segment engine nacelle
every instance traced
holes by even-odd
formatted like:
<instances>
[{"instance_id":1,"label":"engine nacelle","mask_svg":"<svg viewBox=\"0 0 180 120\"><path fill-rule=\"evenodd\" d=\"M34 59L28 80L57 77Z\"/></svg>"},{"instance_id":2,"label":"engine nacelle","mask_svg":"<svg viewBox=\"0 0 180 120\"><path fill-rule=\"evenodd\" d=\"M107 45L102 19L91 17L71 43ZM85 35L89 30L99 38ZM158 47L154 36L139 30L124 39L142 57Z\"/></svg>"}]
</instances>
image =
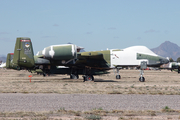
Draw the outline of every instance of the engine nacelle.
<instances>
[{"instance_id":1,"label":"engine nacelle","mask_svg":"<svg viewBox=\"0 0 180 120\"><path fill-rule=\"evenodd\" d=\"M42 55L40 54L44 55L44 58L52 60L66 60L75 59L77 56L77 46L73 44L65 44L63 45L54 45L44 48L44 49L43 51L38 53L38 55Z\"/></svg>"}]
</instances>

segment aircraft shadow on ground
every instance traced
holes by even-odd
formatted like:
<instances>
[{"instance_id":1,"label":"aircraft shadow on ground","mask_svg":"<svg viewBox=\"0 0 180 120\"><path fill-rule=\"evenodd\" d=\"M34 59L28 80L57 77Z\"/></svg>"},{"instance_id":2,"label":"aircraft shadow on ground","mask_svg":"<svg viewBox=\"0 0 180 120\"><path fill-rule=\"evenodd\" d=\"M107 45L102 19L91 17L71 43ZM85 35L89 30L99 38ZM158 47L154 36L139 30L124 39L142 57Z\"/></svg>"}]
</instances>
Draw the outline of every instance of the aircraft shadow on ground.
<instances>
[{"instance_id":1,"label":"aircraft shadow on ground","mask_svg":"<svg viewBox=\"0 0 180 120\"><path fill-rule=\"evenodd\" d=\"M52 79L51 81L47 80L48 81L42 80L31 80L31 82L29 81L21 81L21 83L39 83L52 82Z\"/></svg>"},{"instance_id":2,"label":"aircraft shadow on ground","mask_svg":"<svg viewBox=\"0 0 180 120\"><path fill-rule=\"evenodd\" d=\"M76 79L64 78L60 78L62 79L50 80L43 80L31 79L31 83L39 83L52 82L54 81L59 82L57 81L62 82L74 82L72 83L79 82L83 82L83 79ZM96 79L93 81L84 81L87 82L118 82L120 81L110 80ZM30 84L30 80L26 80L28 81L21 81L21 83L28 83L29 82Z\"/></svg>"},{"instance_id":3,"label":"aircraft shadow on ground","mask_svg":"<svg viewBox=\"0 0 180 120\"><path fill-rule=\"evenodd\" d=\"M83 82L83 79L74 79L66 78L61 79L66 81L63 82ZM109 80L97 79L93 81L84 81L87 82L118 82L120 81Z\"/></svg>"},{"instance_id":4,"label":"aircraft shadow on ground","mask_svg":"<svg viewBox=\"0 0 180 120\"><path fill-rule=\"evenodd\" d=\"M97 79L99 80L94 80L94 82L118 82L120 81L109 80Z\"/></svg>"}]
</instances>

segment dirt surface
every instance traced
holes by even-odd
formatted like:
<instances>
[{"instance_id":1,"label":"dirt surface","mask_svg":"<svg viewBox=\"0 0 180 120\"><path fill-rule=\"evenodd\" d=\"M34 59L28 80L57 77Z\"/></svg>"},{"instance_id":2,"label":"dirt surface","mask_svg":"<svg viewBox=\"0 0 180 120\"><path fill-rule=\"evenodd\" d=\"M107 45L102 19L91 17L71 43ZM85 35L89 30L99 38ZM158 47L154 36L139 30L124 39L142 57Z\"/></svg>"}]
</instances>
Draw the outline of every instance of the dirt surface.
<instances>
[{"instance_id":1,"label":"dirt surface","mask_svg":"<svg viewBox=\"0 0 180 120\"><path fill-rule=\"evenodd\" d=\"M71 94L125 94L141 94L164 95L180 95L180 76L177 72L173 72L166 70L156 71L152 70L144 71L144 76L146 80L145 82L139 82L139 71L137 70L122 70L120 71L121 77L121 79L117 80L113 71L113 70L109 71L112 73L99 76L94 76L95 80L94 82L83 82L83 78L79 75L79 79L73 80L74 79L69 79L69 75L52 75L48 77L43 77L42 75L32 74L27 71L2 70L1 68L0 73L0 93L48 93ZM32 75L31 82L30 81L29 75Z\"/></svg>"},{"instance_id":2,"label":"dirt surface","mask_svg":"<svg viewBox=\"0 0 180 120\"><path fill-rule=\"evenodd\" d=\"M69 75L53 75L46 77L25 71L6 70L0 69L0 91L1 95L0 100L1 110L0 119L22 119L22 115L24 119L61 119L65 120L67 119L72 120L93 119L105 119L109 120L120 119L180 119L180 105L179 101L180 89L180 75L176 72L172 72L168 70L163 70L159 71L152 70L144 71L145 82L139 82L139 70L120 70L121 78L119 81L115 78L115 74L112 69L109 74L98 76L94 76L95 80L94 82L83 82L82 76L78 77L81 79L75 80L69 79ZM43 104L43 101L47 101L49 97L43 97L41 101L34 97L39 95L46 96L50 96L55 95L53 94L66 98L65 101L58 102L60 100L54 99L56 102L50 102ZM30 109L31 108L38 103L42 105L38 108L26 110L25 109L28 105ZM32 103L20 102L20 101L25 99L34 101ZM55 106L57 107L48 107L55 110L49 109L39 109L47 106ZM19 95L19 93L22 93L20 99L12 96ZM82 95L86 97L78 100L74 102L75 98L81 98ZM11 99L15 99L12 103L10 99L6 100L8 95ZM28 99L27 99L29 95L34 95ZM18 101L23 104L19 105L18 106ZM28 113L28 111L32 112L34 111L36 113ZM32 78L27 77L32 74ZM70 99L70 104L66 103ZM64 97L60 94L70 97ZM50 97L51 99L57 97ZM77 106L73 107L73 104ZM12 94L13 93L18 93L18 94ZM11 105L11 103L15 105Z\"/></svg>"}]
</instances>

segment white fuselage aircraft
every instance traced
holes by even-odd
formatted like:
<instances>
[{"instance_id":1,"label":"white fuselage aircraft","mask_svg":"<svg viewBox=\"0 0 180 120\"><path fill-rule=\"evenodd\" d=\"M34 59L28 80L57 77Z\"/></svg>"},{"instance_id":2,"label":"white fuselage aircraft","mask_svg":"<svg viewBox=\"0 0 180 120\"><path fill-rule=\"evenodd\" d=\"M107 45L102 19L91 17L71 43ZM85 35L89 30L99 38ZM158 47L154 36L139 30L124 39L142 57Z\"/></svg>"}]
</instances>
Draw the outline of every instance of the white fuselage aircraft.
<instances>
[{"instance_id":1,"label":"white fuselage aircraft","mask_svg":"<svg viewBox=\"0 0 180 120\"><path fill-rule=\"evenodd\" d=\"M123 67L124 66L139 66L143 60L144 61L148 63L146 64L149 66L159 66L160 64L164 64L169 62L169 60L160 56L159 56L151 51L151 50L144 46L134 46L121 50L110 50L111 52L111 68L113 68L115 66Z\"/></svg>"}]
</instances>

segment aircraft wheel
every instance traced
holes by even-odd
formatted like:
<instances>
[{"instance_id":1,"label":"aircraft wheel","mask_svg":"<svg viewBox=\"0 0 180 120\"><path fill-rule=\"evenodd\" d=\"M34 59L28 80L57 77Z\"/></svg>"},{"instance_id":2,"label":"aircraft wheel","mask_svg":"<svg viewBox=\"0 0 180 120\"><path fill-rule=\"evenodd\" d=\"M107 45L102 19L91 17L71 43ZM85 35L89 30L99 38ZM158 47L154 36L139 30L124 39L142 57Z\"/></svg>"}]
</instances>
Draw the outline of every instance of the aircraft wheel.
<instances>
[{"instance_id":1,"label":"aircraft wheel","mask_svg":"<svg viewBox=\"0 0 180 120\"><path fill-rule=\"evenodd\" d=\"M121 76L120 75L116 75L116 79L121 79Z\"/></svg>"},{"instance_id":2,"label":"aircraft wheel","mask_svg":"<svg viewBox=\"0 0 180 120\"><path fill-rule=\"evenodd\" d=\"M144 77L140 77L139 80L141 82L145 82L145 78Z\"/></svg>"},{"instance_id":3,"label":"aircraft wheel","mask_svg":"<svg viewBox=\"0 0 180 120\"><path fill-rule=\"evenodd\" d=\"M79 76L77 75L71 74L70 77L70 79L79 79Z\"/></svg>"},{"instance_id":4,"label":"aircraft wheel","mask_svg":"<svg viewBox=\"0 0 180 120\"><path fill-rule=\"evenodd\" d=\"M46 75L46 73L43 73L44 78Z\"/></svg>"},{"instance_id":5,"label":"aircraft wheel","mask_svg":"<svg viewBox=\"0 0 180 120\"><path fill-rule=\"evenodd\" d=\"M90 76L86 76L86 80L88 81L92 81L92 77Z\"/></svg>"},{"instance_id":6,"label":"aircraft wheel","mask_svg":"<svg viewBox=\"0 0 180 120\"><path fill-rule=\"evenodd\" d=\"M84 78L84 82L87 81L94 81L94 79L93 75L86 75L82 78Z\"/></svg>"}]
</instances>

